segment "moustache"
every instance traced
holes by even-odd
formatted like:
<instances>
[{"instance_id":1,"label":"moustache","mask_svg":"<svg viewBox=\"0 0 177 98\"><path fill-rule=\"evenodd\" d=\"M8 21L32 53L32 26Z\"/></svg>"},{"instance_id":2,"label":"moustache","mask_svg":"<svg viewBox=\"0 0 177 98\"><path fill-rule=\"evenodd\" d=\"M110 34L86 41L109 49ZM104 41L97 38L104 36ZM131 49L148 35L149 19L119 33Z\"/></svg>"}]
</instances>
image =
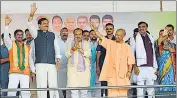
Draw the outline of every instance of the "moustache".
<instances>
[{"instance_id":1,"label":"moustache","mask_svg":"<svg viewBox=\"0 0 177 98\"><path fill-rule=\"evenodd\" d=\"M62 35L66 37L69 35Z\"/></svg>"},{"instance_id":2,"label":"moustache","mask_svg":"<svg viewBox=\"0 0 177 98\"><path fill-rule=\"evenodd\" d=\"M76 40L80 39L80 37L76 37Z\"/></svg>"},{"instance_id":3,"label":"moustache","mask_svg":"<svg viewBox=\"0 0 177 98\"><path fill-rule=\"evenodd\" d=\"M112 31L108 31L108 33L112 33Z\"/></svg>"}]
</instances>

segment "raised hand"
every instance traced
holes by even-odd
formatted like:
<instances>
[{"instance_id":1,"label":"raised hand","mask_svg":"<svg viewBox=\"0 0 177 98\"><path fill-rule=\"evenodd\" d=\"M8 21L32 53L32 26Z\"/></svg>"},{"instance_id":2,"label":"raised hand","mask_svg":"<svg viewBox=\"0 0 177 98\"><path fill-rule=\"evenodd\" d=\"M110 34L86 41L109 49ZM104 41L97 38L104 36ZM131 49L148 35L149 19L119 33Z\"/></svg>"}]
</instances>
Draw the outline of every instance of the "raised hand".
<instances>
[{"instance_id":1,"label":"raised hand","mask_svg":"<svg viewBox=\"0 0 177 98\"><path fill-rule=\"evenodd\" d=\"M168 35L169 29L165 28L164 31L163 36L164 36Z\"/></svg>"},{"instance_id":2,"label":"raised hand","mask_svg":"<svg viewBox=\"0 0 177 98\"><path fill-rule=\"evenodd\" d=\"M36 3L32 3L34 4L31 4L31 14L34 14L36 11L37 10Z\"/></svg>"},{"instance_id":3,"label":"raised hand","mask_svg":"<svg viewBox=\"0 0 177 98\"><path fill-rule=\"evenodd\" d=\"M80 48L78 40L77 42L76 40L75 45L76 49Z\"/></svg>"},{"instance_id":4,"label":"raised hand","mask_svg":"<svg viewBox=\"0 0 177 98\"><path fill-rule=\"evenodd\" d=\"M5 26L8 26L12 20L8 15L6 15L5 20Z\"/></svg>"},{"instance_id":5,"label":"raised hand","mask_svg":"<svg viewBox=\"0 0 177 98\"><path fill-rule=\"evenodd\" d=\"M91 29L95 31L96 33L97 29L96 26L94 26L90 21L90 25Z\"/></svg>"},{"instance_id":6,"label":"raised hand","mask_svg":"<svg viewBox=\"0 0 177 98\"><path fill-rule=\"evenodd\" d=\"M30 15L28 19L28 22L31 22L33 19L33 17L37 9L36 4L37 3L33 3L32 5L31 3L31 10Z\"/></svg>"}]
</instances>

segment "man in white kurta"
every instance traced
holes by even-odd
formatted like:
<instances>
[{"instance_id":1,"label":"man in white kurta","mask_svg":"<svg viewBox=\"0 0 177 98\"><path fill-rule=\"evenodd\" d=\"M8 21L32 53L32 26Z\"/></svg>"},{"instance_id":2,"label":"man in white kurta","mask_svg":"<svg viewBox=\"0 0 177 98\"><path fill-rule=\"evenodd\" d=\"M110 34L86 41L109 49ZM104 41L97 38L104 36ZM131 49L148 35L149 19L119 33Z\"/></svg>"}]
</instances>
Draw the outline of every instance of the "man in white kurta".
<instances>
[{"instance_id":1,"label":"man in white kurta","mask_svg":"<svg viewBox=\"0 0 177 98\"><path fill-rule=\"evenodd\" d=\"M62 55L61 60L61 66L58 71L58 87L61 88L66 88L67 82L67 69L68 59L65 55L66 47L67 45L69 40L68 39L68 29L64 27L64 28L61 29L60 34L61 38L58 39L58 44L60 48L60 54ZM62 93L62 95L60 95L60 98L70 98L70 91L63 90Z\"/></svg>"},{"instance_id":2,"label":"man in white kurta","mask_svg":"<svg viewBox=\"0 0 177 98\"><path fill-rule=\"evenodd\" d=\"M26 37L24 41L27 45L29 45L32 52L32 58L34 62L35 60L35 46L33 38L30 33L28 29L26 29L25 32ZM35 77L34 80L32 77L30 80L30 88L35 88L33 89L37 88L36 81ZM31 91L31 98L37 98L37 91Z\"/></svg>"},{"instance_id":3,"label":"man in white kurta","mask_svg":"<svg viewBox=\"0 0 177 98\"><path fill-rule=\"evenodd\" d=\"M131 47L135 47L131 49L133 50L131 51L135 52L136 56L136 65L138 66L134 66L134 71L136 75L137 86L138 85L154 85L154 81L157 79L156 72L158 67L157 64L155 52L154 45L154 40L152 36L147 32L148 24L145 22L139 22L138 27L139 31L136 36L134 43L132 43L133 41L130 43ZM143 97L144 93L143 88L137 88L137 98L145 98ZM148 98L153 98L154 94L154 88L147 88ZM148 72L148 76L147 74Z\"/></svg>"},{"instance_id":4,"label":"man in white kurta","mask_svg":"<svg viewBox=\"0 0 177 98\"><path fill-rule=\"evenodd\" d=\"M60 59L61 57L60 52L60 48L59 48L57 38L54 33L49 31L49 20L46 18L42 18L38 20L38 23L39 29L38 31L32 23L33 17L37 9L36 5L34 2L31 6L31 11L28 20L28 29L29 29L31 34L34 39L35 45L35 58L36 74L37 88L47 88L47 83L50 88L58 88L57 79L57 69L61 68L60 67ZM47 91L39 91L37 92L38 98L47 98ZM59 95L57 90L50 90L50 98L54 98L53 97L59 98Z\"/></svg>"},{"instance_id":5,"label":"man in white kurta","mask_svg":"<svg viewBox=\"0 0 177 98\"><path fill-rule=\"evenodd\" d=\"M89 87L90 85L90 58L91 54L90 45L88 41L86 41L82 40L82 29L78 28L74 30L74 40L69 42L66 49L66 55L68 58L67 75L68 80L67 81L67 87ZM72 90L71 93L71 97L74 98L86 98L88 97L87 90Z\"/></svg>"}]
</instances>

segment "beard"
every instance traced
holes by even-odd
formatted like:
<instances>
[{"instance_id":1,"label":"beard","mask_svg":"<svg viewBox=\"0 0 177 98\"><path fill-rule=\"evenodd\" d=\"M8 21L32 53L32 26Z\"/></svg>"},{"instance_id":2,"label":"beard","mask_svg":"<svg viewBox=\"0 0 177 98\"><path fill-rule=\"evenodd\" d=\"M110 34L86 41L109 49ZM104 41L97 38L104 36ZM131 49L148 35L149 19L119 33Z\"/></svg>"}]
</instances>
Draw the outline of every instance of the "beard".
<instances>
[{"instance_id":1,"label":"beard","mask_svg":"<svg viewBox=\"0 0 177 98\"><path fill-rule=\"evenodd\" d=\"M96 41L98 39L96 37L92 37L91 39L92 41Z\"/></svg>"}]
</instances>

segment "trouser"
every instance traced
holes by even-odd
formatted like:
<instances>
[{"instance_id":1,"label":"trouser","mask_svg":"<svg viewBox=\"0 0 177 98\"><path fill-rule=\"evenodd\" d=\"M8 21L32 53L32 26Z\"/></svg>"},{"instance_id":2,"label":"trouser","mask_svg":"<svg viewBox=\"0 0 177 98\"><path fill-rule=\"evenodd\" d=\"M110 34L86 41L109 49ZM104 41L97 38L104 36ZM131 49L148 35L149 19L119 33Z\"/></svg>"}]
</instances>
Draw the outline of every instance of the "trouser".
<instances>
[{"instance_id":1,"label":"trouser","mask_svg":"<svg viewBox=\"0 0 177 98\"><path fill-rule=\"evenodd\" d=\"M108 96L108 90L106 89L101 89L101 96L102 98L105 93L105 96ZM101 86L107 86L107 81L101 81Z\"/></svg>"},{"instance_id":2,"label":"trouser","mask_svg":"<svg viewBox=\"0 0 177 98\"><path fill-rule=\"evenodd\" d=\"M137 89L135 88L131 88L131 90L130 88L128 92L129 96L133 96L130 98L138 98L136 97L137 95ZM138 85L135 83L131 83L131 85L136 86L134 85Z\"/></svg>"},{"instance_id":3,"label":"trouser","mask_svg":"<svg viewBox=\"0 0 177 98\"><path fill-rule=\"evenodd\" d=\"M105 93L105 96L108 96L108 89L101 89L101 96L102 98ZM101 81L101 86L107 86L107 81ZM99 64L101 65L100 68L100 72L102 69L103 64Z\"/></svg>"},{"instance_id":4,"label":"trouser","mask_svg":"<svg viewBox=\"0 0 177 98\"><path fill-rule=\"evenodd\" d=\"M50 88L58 88L57 79L57 72L56 65L52 64L47 64L40 63L36 64L36 74L37 88L47 88L47 82L49 87ZM47 91L37 91L38 98L47 98ZM50 98L59 98L59 94L57 90L53 91L51 90L49 91L50 93Z\"/></svg>"},{"instance_id":5,"label":"trouser","mask_svg":"<svg viewBox=\"0 0 177 98\"><path fill-rule=\"evenodd\" d=\"M140 72L138 76L137 77L137 85L154 85L154 80L157 78L154 73L155 72L153 68L154 67L139 67ZM147 89L148 98L156 98L154 96L155 92L154 88L147 88L146 91ZM144 91L143 88L137 88L137 98L144 98L143 95L144 95ZM148 72L148 76L147 74Z\"/></svg>"},{"instance_id":6,"label":"trouser","mask_svg":"<svg viewBox=\"0 0 177 98\"><path fill-rule=\"evenodd\" d=\"M16 96L20 96L20 91L17 91ZM20 88L20 83L19 83L17 88Z\"/></svg>"},{"instance_id":7,"label":"trouser","mask_svg":"<svg viewBox=\"0 0 177 98\"><path fill-rule=\"evenodd\" d=\"M8 77L9 73L8 75L9 67L10 66L9 63L5 63L5 64L0 65L0 72L1 70L0 75L0 87L3 89L7 89L8 87L9 75ZM0 95L3 96L7 96L7 92L4 92Z\"/></svg>"},{"instance_id":8,"label":"trouser","mask_svg":"<svg viewBox=\"0 0 177 98\"><path fill-rule=\"evenodd\" d=\"M30 88L36 89L37 88L36 83L36 79L32 79L34 80L30 79ZM31 91L31 98L37 98L37 91Z\"/></svg>"},{"instance_id":9,"label":"trouser","mask_svg":"<svg viewBox=\"0 0 177 98\"><path fill-rule=\"evenodd\" d=\"M89 98L96 97L96 98L100 98L101 96L101 89L96 89L96 90L92 92L88 92L88 94ZM95 85L96 87L100 87L101 85L101 83L96 83Z\"/></svg>"},{"instance_id":10,"label":"trouser","mask_svg":"<svg viewBox=\"0 0 177 98\"><path fill-rule=\"evenodd\" d=\"M61 90L63 91L59 91L60 98L71 98L71 91L69 90Z\"/></svg>"},{"instance_id":11,"label":"trouser","mask_svg":"<svg viewBox=\"0 0 177 98\"><path fill-rule=\"evenodd\" d=\"M89 91L85 90L71 90L71 98L88 98L88 93L87 92Z\"/></svg>"},{"instance_id":12,"label":"trouser","mask_svg":"<svg viewBox=\"0 0 177 98\"><path fill-rule=\"evenodd\" d=\"M20 87L23 88L29 88L29 82L30 80L28 75L20 74L16 73L13 73L9 74L9 81L8 88L10 89L11 88L15 88L16 89L20 81ZM31 96L30 91L21 91L21 94L22 98L30 98L30 94ZM16 96L16 91L12 91L14 92L8 92L8 96Z\"/></svg>"},{"instance_id":13,"label":"trouser","mask_svg":"<svg viewBox=\"0 0 177 98\"><path fill-rule=\"evenodd\" d=\"M61 88L66 88L67 82L67 68L60 68L58 71L58 87ZM63 91L59 91L60 97L61 98L71 98L71 91L66 90L68 91L64 90Z\"/></svg>"}]
</instances>

